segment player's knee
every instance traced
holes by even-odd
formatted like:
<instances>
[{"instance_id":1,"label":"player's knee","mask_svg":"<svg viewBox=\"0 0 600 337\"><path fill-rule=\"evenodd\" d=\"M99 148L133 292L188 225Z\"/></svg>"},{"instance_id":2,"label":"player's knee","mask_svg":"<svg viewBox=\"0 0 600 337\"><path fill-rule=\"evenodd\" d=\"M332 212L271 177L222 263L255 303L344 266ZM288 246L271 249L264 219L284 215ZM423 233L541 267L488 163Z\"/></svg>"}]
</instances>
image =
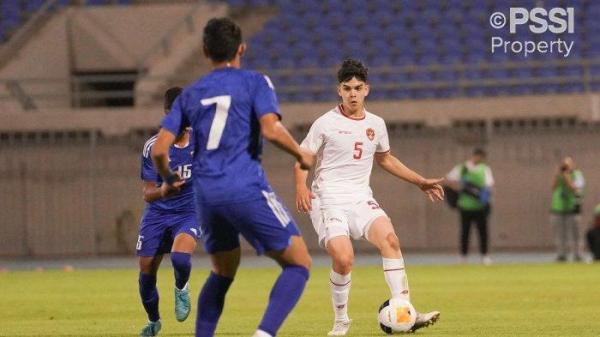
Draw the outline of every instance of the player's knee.
<instances>
[{"instance_id":1,"label":"player's knee","mask_svg":"<svg viewBox=\"0 0 600 337\"><path fill-rule=\"evenodd\" d=\"M292 264L295 264L301 266L309 270L312 266L312 259L309 254L306 254L306 255L299 258Z\"/></svg>"},{"instance_id":2,"label":"player's knee","mask_svg":"<svg viewBox=\"0 0 600 337\"><path fill-rule=\"evenodd\" d=\"M394 233L389 233L384 240L383 245L384 243L384 247L392 250L396 251L400 250L400 243L398 238L396 234Z\"/></svg>"},{"instance_id":3,"label":"player's knee","mask_svg":"<svg viewBox=\"0 0 600 337\"><path fill-rule=\"evenodd\" d=\"M229 279L234 279L237 271L237 267L232 266L218 265L213 265L212 271L213 273L222 277L231 278Z\"/></svg>"},{"instance_id":4,"label":"player's knee","mask_svg":"<svg viewBox=\"0 0 600 337\"><path fill-rule=\"evenodd\" d=\"M156 275L158 267L156 262L155 259L149 258L141 258L139 262L140 272L147 275Z\"/></svg>"},{"instance_id":5,"label":"player's knee","mask_svg":"<svg viewBox=\"0 0 600 337\"><path fill-rule=\"evenodd\" d=\"M354 255L350 253L340 253L342 254L337 254L334 258L334 263L336 267L335 269L342 274L346 274L350 272L352 268L354 260Z\"/></svg>"},{"instance_id":6,"label":"player's knee","mask_svg":"<svg viewBox=\"0 0 600 337\"><path fill-rule=\"evenodd\" d=\"M220 276L232 279L235 278L236 273L239 266L239 261L226 261L228 262L217 263L213 263L212 269L213 273L214 273Z\"/></svg>"}]
</instances>

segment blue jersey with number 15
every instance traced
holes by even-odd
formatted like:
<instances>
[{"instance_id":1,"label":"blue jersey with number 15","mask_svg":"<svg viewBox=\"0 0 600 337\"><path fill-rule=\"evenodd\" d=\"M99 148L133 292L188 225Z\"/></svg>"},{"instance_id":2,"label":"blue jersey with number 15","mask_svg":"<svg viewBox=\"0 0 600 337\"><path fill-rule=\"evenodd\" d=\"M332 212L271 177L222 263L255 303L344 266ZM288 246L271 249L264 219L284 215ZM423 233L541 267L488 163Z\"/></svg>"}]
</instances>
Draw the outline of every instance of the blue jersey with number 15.
<instances>
[{"instance_id":1,"label":"blue jersey with number 15","mask_svg":"<svg viewBox=\"0 0 600 337\"><path fill-rule=\"evenodd\" d=\"M186 147L179 147L172 145L169 150L169 154L170 160L169 165L172 170L178 173L181 178L185 180L185 183L177 194L169 198L161 199L147 203L146 211L157 211L163 214L167 214L175 216L188 212L194 212L195 208L193 200L192 169L193 143L191 139L190 142ZM140 174L143 181L153 182L158 187L163 183L162 179L154 167L151 158L152 147L156 140L157 136L155 135L145 142L142 154L141 163L141 170Z\"/></svg>"},{"instance_id":2,"label":"blue jersey with number 15","mask_svg":"<svg viewBox=\"0 0 600 337\"><path fill-rule=\"evenodd\" d=\"M268 77L255 72L234 68L222 68L213 71L186 88L175 102L170 112L163 120L161 126L174 134L178 134L187 126L192 126L195 147L193 166L194 186L197 202L212 205L240 202L264 198L262 191L271 191L260 162L262 147L259 119L266 114L275 113L281 118L273 86Z\"/></svg>"}]
</instances>

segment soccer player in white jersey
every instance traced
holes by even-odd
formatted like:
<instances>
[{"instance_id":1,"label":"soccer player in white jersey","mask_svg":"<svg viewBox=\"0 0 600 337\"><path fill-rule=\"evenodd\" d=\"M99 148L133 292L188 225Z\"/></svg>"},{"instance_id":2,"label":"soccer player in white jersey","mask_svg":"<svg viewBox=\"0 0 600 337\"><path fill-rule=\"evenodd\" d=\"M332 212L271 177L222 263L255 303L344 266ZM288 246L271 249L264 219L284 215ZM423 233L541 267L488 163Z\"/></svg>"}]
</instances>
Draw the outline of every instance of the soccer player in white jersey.
<instances>
[{"instance_id":1,"label":"soccer player in white jersey","mask_svg":"<svg viewBox=\"0 0 600 337\"><path fill-rule=\"evenodd\" d=\"M369 92L367 69L362 63L352 59L346 59L338 72L338 93L343 102L316 120L301 145L318 154L312 187L306 185L308 173L297 165L295 169L297 207L299 211L308 212L319 238L319 244L326 249L332 260L332 269L330 273L330 285L335 318L333 327L328 336L345 336L351 323L347 313L347 306L351 283L351 272L354 255L351 239L364 238L377 247L382 256L384 275L393 297L411 300L399 242L390 219L372 196L369 181L374 158L381 167L393 175L419 187L431 201L443 200L443 190L439 183L444 179L426 179L408 168L391 154L386 126L383 119L365 110L364 101ZM419 313L413 330L430 325L439 318L440 312L435 311L424 314Z\"/></svg>"}]
</instances>

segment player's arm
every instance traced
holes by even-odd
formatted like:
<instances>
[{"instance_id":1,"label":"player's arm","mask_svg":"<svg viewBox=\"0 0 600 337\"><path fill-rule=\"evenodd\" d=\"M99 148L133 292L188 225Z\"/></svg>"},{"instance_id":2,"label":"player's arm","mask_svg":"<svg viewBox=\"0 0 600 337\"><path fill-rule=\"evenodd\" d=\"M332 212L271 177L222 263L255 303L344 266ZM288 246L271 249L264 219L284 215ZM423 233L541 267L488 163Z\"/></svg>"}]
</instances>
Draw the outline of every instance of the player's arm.
<instances>
[{"instance_id":1,"label":"player's arm","mask_svg":"<svg viewBox=\"0 0 600 337\"><path fill-rule=\"evenodd\" d=\"M153 202L161 199L170 197L178 192L180 187L186 182L182 180L174 183L175 189L171 189L163 191L162 186L156 186L156 182L148 181L143 181L142 188L144 202Z\"/></svg>"},{"instance_id":2,"label":"player's arm","mask_svg":"<svg viewBox=\"0 0 600 337\"><path fill-rule=\"evenodd\" d=\"M426 193L430 200L434 201L439 200L443 200L444 196L443 187L439 184L444 181L444 178L434 179L426 179L406 166L388 151L383 153L376 153L375 158L378 164L385 170L395 176L419 187L422 191Z\"/></svg>"},{"instance_id":3,"label":"player's arm","mask_svg":"<svg viewBox=\"0 0 600 337\"><path fill-rule=\"evenodd\" d=\"M183 186L183 181L179 175L171 170L168 164L169 162L169 147L174 143L176 136L171 131L161 128L159 132L156 140L152 148L151 155L154 166L159 174L163 179L164 183L160 187L162 196L167 197L179 191L182 184Z\"/></svg>"},{"instance_id":4,"label":"player's arm","mask_svg":"<svg viewBox=\"0 0 600 337\"><path fill-rule=\"evenodd\" d=\"M157 187L155 182L149 181L143 181L142 186L143 197L144 201L149 202L153 202L157 200L161 199L161 192L159 187Z\"/></svg>"},{"instance_id":5,"label":"player's arm","mask_svg":"<svg viewBox=\"0 0 600 337\"><path fill-rule=\"evenodd\" d=\"M303 212L308 212L312 210L311 203L311 199L314 199L315 197L306 184L308 176L308 170L302 169L299 163L296 163L294 167L294 171L296 191L296 202L297 210Z\"/></svg>"},{"instance_id":6,"label":"player's arm","mask_svg":"<svg viewBox=\"0 0 600 337\"><path fill-rule=\"evenodd\" d=\"M259 121L260 121L261 133L263 137L277 146L281 149L294 156L300 164L301 167L305 169L309 169L313 166L315 159L314 153L306 149L300 147L291 135L285 126L280 122L279 117L276 113L267 113L262 116Z\"/></svg>"}]
</instances>

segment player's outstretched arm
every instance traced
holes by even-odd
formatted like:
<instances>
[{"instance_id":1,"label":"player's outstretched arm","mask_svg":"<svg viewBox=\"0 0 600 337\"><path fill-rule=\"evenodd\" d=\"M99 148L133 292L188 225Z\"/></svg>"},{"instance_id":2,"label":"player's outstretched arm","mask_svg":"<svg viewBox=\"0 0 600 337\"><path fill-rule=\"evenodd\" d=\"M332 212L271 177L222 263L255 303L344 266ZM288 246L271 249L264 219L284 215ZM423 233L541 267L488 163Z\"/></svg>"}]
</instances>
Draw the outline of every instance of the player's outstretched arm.
<instances>
[{"instance_id":1,"label":"player's outstretched arm","mask_svg":"<svg viewBox=\"0 0 600 337\"><path fill-rule=\"evenodd\" d=\"M300 147L285 127L279 120L278 114L272 113L267 113L260 118L261 132L264 138L275 144L277 146L288 153L294 156L300 164L303 169L310 169L313 165L315 161L315 154L308 150Z\"/></svg>"},{"instance_id":2,"label":"player's outstretched arm","mask_svg":"<svg viewBox=\"0 0 600 337\"><path fill-rule=\"evenodd\" d=\"M306 184L307 179L308 175L308 171L301 168L299 163L296 163L294 167L294 171L296 191L296 202L297 210L301 212L308 212L312 210L311 206L312 202L311 200L315 198L315 197Z\"/></svg>"},{"instance_id":3,"label":"player's outstretched arm","mask_svg":"<svg viewBox=\"0 0 600 337\"><path fill-rule=\"evenodd\" d=\"M394 156L387 152L386 153L376 154L375 157L378 164L385 170L393 175L413 184L418 186L428 196L431 201L443 200L444 196L443 187L439 184L444 181L444 178L434 179L427 179L407 167Z\"/></svg>"},{"instance_id":4,"label":"player's outstretched arm","mask_svg":"<svg viewBox=\"0 0 600 337\"><path fill-rule=\"evenodd\" d=\"M153 146L152 145L151 155L153 163L157 171L162 178L164 182L161 186L161 197L167 197L179 191L182 184L182 180L177 173L172 172L168 164L169 162L169 148L174 142L176 138L174 134L163 128L161 128L158 134L158 136Z\"/></svg>"}]
</instances>

